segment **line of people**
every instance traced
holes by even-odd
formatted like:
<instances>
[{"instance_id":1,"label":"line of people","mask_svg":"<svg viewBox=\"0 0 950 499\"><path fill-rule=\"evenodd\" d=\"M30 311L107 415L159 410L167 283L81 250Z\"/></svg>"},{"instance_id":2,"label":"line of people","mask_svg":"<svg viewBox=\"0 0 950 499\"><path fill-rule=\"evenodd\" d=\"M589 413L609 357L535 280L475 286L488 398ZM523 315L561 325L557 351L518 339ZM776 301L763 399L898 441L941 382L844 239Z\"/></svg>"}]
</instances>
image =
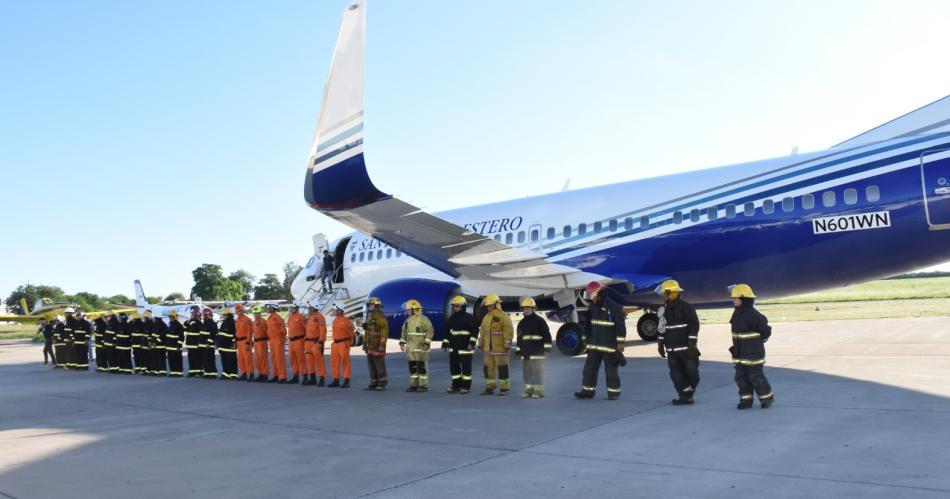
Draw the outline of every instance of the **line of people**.
<instances>
[{"instance_id":1,"label":"line of people","mask_svg":"<svg viewBox=\"0 0 950 499\"><path fill-rule=\"evenodd\" d=\"M336 303L331 326L314 306L305 317L294 303L285 321L275 304L252 308L253 319L242 304L221 310L222 323L215 322L210 309L191 308L191 317L182 323L175 312L170 312L167 323L147 310L141 315L107 313L90 323L80 310L65 309L66 317L49 326L54 366L71 370L88 370L88 339L92 335L98 372L265 382L351 388L350 349L356 337L355 325L345 316L342 304ZM521 397L538 399L544 396L544 362L553 344L548 324L537 312L533 298L521 299L522 319L515 329L508 314L502 310L500 296L491 294L482 301L487 311L480 322L467 309L465 297L454 297L442 349L448 352L451 381L447 393L469 394L472 384L472 363L476 347L483 352L485 385L480 395L507 395L511 388L509 365L512 351L522 362L524 388ZM619 367L625 365L626 316L614 291L594 281L586 287L590 296L588 328L583 338L588 349L577 399L594 398L600 366L604 365L607 400L617 400L621 393ZM673 405L692 405L699 380L698 319L694 308L679 296L684 291L675 280L666 280L656 289L665 299L659 314L658 354L667 359L670 376L678 396ZM756 393L763 408L770 407L775 398L763 371L765 360L764 344L772 334L766 317L754 308L755 295L747 284L730 287L735 309L731 320L733 341L732 352L740 398L738 409L750 408ZM420 302L413 298L402 304L408 315L401 328L399 346L406 353L409 375L408 393L429 391L429 356L435 331ZM387 388L386 349L390 329L379 298L369 297L363 347L368 365L369 383L364 390L381 391ZM325 352L329 341L331 382L326 384L327 370ZM188 371L184 371L183 350L187 353ZM220 374L215 359L215 351L220 357ZM288 380L287 358L292 376Z\"/></svg>"}]
</instances>

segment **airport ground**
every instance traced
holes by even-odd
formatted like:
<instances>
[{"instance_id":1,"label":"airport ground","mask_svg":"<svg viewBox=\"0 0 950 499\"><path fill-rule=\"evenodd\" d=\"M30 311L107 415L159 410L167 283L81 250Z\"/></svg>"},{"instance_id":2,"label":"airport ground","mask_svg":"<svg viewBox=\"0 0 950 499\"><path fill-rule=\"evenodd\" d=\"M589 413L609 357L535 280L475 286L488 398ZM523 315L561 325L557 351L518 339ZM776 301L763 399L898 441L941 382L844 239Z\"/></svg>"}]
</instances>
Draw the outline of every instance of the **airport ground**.
<instances>
[{"instance_id":1,"label":"airport ground","mask_svg":"<svg viewBox=\"0 0 950 499\"><path fill-rule=\"evenodd\" d=\"M354 390L219 381L154 378L52 370L41 365L39 345L24 340L0 342L0 489L0 496L20 499L58 497L363 497L578 497L588 492L605 497L945 497L949 496L950 428L950 321L943 317L778 323L768 347L768 373L778 398L771 409L736 410L737 394L728 357L729 333L726 325L705 325L701 331L702 379L695 406L675 407L665 364L653 345L630 339L627 351L630 362L621 372L625 393L620 401L608 402L602 389L595 400L577 401L570 395L577 388L583 359L552 354L546 369L547 396L541 400L443 393L449 379L445 353L433 353L431 393L407 394L406 357L391 343L389 391L378 393L359 390L366 377L364 357L354 348ZM515 393L521 388L520 362L512 362Z\"/></svg>"}]
</instances>

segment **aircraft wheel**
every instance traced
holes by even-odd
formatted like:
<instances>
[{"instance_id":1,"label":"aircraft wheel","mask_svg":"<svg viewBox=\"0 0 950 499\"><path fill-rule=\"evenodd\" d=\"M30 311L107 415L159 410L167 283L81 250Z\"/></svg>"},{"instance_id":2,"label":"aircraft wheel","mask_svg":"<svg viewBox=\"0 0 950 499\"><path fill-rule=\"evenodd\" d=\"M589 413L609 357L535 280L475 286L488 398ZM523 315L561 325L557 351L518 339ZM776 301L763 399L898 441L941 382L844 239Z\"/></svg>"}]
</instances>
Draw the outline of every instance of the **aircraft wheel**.
<instances>
[{"instance_id":1,"label":"aircraft wheel","mask_svg":"<svg viewBox=\"0 0 950 499\"><path fill-rule=\"evenodd\" d=\"M582 354L586 348L582 338L583 330L578 323L569 322L562 325L558 330L556 337L556 344L558 349L563 355L570 356L576 356Z\"/></svg>"},{"instance_id":2,"label":"aircraft wheel","mask_svg":"<svg viewBox=\"0 0 950 499\"><path fill-rule=\"evenodd\" d=\"M647 312L641 316L637 323L637 332L641 339L648 342L656 341L658 332L658 324L659 318L655 313Z\"/></svg>"}]
</instances>

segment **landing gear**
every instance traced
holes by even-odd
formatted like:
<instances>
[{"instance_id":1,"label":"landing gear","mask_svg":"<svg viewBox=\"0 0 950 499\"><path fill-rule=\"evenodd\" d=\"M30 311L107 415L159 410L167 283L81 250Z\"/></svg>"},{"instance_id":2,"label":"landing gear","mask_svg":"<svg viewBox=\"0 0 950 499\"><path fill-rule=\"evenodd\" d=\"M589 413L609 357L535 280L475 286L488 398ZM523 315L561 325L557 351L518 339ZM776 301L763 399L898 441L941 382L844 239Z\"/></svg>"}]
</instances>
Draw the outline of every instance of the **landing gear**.
<instances>
[{"instance_id":1,"label":"landing gear","mask_svg":"<svg viewBox=\"0 0 950 499\"><path fill-rule=\"evenodd\" d=\"M639 318L637 325L637 332L641 339L648 342L652 342L657 340L659 316L655 312L651 311L647 311Z\"/></svg>"},{"instance_id":2,"label":"landing gear","mask_svg":"<svg viewBox=\"0 0 950 499\"><path fill-rule=\"evenodd\" d=\"M569 322L562 325L558 330L556 337L556 344L558 349L563 355L570 356L576 356L581 354L587 349L582 338L583 332L582 326L574 322Z\"/></svg>"}]
</instances>

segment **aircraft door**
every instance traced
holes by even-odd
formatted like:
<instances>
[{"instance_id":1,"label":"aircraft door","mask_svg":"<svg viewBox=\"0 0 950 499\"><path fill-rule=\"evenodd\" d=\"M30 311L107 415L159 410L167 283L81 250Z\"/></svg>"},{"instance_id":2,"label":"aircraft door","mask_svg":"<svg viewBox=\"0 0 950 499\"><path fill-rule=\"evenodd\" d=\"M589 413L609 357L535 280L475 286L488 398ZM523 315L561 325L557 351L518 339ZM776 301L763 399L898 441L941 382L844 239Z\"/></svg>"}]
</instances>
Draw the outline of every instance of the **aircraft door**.
<instances>
[{"instance_id":1,"label":"aircraft door","mask_svg":"<svg viewBox=\"0 0 950 499\"><path fill-rule=\"evenodd\" d=\"M333 278L334 283L344 283L344 270L346 250L351 238L347 237L340 241L335 249L334 253L336 268Z\"/></svg>"},{"instance_id":2,"label":"aircraft door","mask_svg":"<svg viewBox=\"0 0 950 499\"><path fill-rule=\"evenodd\" d=\"M950 149L924 151L921 155L921 174L926 218L930 229L935 230L950 229Z\"/></svg>"}]
</instances>

